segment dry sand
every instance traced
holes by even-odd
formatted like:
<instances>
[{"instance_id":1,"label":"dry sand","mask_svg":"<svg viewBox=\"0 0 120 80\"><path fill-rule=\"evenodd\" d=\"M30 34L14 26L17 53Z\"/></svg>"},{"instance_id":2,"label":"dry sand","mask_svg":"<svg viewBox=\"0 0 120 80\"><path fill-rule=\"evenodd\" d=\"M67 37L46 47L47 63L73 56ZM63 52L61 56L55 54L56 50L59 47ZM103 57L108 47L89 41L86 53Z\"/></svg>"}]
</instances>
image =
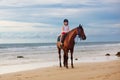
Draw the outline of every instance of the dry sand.
<instances>
[{"instance_id":1,"label":"dry sand","mask_svg":"<svg viewBox=\"0 0 120 80\"><path fill-rule=\"evenodd\" d=\"M63 68L65 67L61 68L60 68L57 66L46 68L44 68L33 70L20 72L7 74L1 75L0 76L0 80L120 80L120 60L114 60L116 61L102 62L87 63L83 63L75 64L75 68L73 69L69 67L69 69Z\"/></svg>"}]
</instances>

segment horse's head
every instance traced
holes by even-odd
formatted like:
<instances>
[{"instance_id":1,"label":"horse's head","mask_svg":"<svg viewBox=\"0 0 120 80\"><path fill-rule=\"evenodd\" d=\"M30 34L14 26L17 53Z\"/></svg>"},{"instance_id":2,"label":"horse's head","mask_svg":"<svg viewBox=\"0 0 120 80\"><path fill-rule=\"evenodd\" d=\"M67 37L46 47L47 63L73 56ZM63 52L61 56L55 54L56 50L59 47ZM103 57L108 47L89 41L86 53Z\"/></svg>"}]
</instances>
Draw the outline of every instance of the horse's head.
<instances>
[{"instance_id":1,"label":"horse's head","mask_svg":"<svg viewBox=\"0 0 120 80\"><path fill-rule=\"evenodd\" d=\"M84 32L84 30L81 24L80 24L78 28L77 26L77 33L80 39L85 40L86 40L86 36Z\"/></svg>"}]
</instances>

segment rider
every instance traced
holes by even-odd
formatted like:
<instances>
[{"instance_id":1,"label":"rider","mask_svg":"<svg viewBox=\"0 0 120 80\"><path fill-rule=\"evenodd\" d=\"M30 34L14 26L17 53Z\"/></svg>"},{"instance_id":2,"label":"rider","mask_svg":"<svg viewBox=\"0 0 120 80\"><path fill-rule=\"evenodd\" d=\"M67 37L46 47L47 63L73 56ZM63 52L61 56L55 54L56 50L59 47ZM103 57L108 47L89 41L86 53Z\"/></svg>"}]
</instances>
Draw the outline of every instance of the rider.
<instances>
[{"instance_id":1,"label":"rider","mask_svg":"<svg viewBox=\"0 0 120 80\"><path fill-rule=\"evenodd\" d=\"M63 43L65 35L69 32L69 23L68 19L64 19L63 23L64 25L62 27L61 37L60 38L61 46L63 46Z\"/></svg>"}]
</instances>

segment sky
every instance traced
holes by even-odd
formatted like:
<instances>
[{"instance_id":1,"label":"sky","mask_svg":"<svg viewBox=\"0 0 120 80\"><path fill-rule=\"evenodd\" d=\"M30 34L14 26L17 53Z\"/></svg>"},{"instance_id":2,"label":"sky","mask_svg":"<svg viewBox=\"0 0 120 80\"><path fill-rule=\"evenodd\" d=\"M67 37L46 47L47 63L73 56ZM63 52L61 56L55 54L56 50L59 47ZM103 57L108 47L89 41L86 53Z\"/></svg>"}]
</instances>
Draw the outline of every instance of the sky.
<instances>
[{"instance_id":1,"label":"sky","mask_svg":"<svg viewBox=\"0 0 120 80\"><path fill-rule=\"evenodd\" d=\"M57 38L61 31L61 27L63 26L63 21L66 17L69 21L70 30L76 27L80 24L82 24L86 34L87 38L86 42L99 42L116 41L120 41L120 0L0 0L0 43L41 43L52 42L56 42Z\"/></svg>"}]
</instances>

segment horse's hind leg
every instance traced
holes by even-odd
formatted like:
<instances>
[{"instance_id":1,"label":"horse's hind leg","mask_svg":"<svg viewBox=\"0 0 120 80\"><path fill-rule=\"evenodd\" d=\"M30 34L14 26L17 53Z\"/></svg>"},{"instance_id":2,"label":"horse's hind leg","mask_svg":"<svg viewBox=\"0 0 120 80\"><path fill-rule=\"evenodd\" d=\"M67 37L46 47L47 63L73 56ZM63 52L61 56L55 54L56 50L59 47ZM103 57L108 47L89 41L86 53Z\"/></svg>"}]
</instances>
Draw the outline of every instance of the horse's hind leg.
<instances>
[{"instance_id":1,"label":"horse's hind leg","mask_svg":"<svg viewBox=\"0 0 120 80\"><path fill-rule=\"evenodd\" d=\"M61 60L61 50L62 49L58 48L59 59L59 63L60 67L62 67Z\"/></svg>"}]
</instances>

